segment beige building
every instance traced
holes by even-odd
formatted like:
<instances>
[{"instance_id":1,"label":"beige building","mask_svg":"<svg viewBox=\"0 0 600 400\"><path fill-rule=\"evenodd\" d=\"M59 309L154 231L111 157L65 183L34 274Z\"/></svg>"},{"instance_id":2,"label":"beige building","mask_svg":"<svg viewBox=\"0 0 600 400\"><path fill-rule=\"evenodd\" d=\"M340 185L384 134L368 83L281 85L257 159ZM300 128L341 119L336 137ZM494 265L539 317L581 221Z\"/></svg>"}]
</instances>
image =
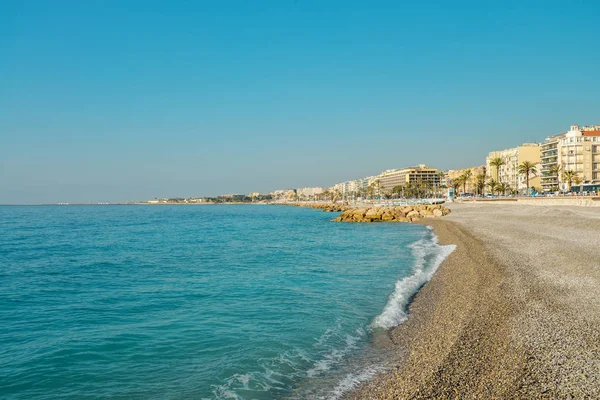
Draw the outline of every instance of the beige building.
<instances>
[{"instance_id":1,"label":"beige building","mask_svg":"<svg viewBox=\"0 0 600 400\"><path fill-rule=\"evenodd\" d=\"M572 125L568 132L548 137L541 146L541 169L542 187L545 192L552 192L558 190L570 190L568 183L562 178L562 172L569 170L575 171L585 188L586 184L591 187L600 185L600 125L588 126Z\"/></svg>"},{"instance_id":2,"label":"beige building","mask_svg":"<svg viewBox=\"0 0 600 400\"><path fill-rule=\"evenodd\" d=\"M434 187L439 187L440 183L440 178L438 170L435 168L431 168L425 165L417 165L419 166L401 169L384 171L377 178L380 190L390 190L397 186L403 186L409 183L420 182L428 182Z\"/></svg>"},{"instance_id":3,"label":"beige building","mask_svg":"<svg viewBox=\"0 0 600 400\"><path fill-rule=\"evenodd\" d=\"M486 172L488 179L507 184L511 189L523 193L527 187L527 180L525 176L518 173L518 168L525 160L537 165L538 172L529 175L529 187L541 188L540 171L539 167L541 152L541 146L537 143L526 143L522 145L514 148L490 152L486 160ZM499 158L505 163L498 168L490 163L496 158Z\"/></svg>"},{"instance_id":4,"label":"beige building","mask_svg":"<svg viewBox=\"0 0 600 400\"><path fill-rule=\"evenodd\" d=\"M304 200L308 200L312 199L316 196L323 193L324 192L323 188L319 187L306 187L304 188L298 188L296 189L296 193L299 198Z\"/></svg>"},{"instance_id":5,"label":"beige building","mask_svg":"<svg viewBox=\"0 0 600 400\"><path fill-rule=\"evenodd\" d=\"M465 185L464 190L467 193L477 194L477 178L480 174L485 176L486 172L486 165L462 169L454 170L449 170L446 175L447 177L447 186L452 186L455 181L470 171L470 176ZM460 185L459 192L463 192L463 185Z\"/></svg>"},{"instance_id":6,"label":"beige building","mask_svg":"<svg viewBox=\"0 0 600 400\"><path fill-rule=\"evenodd\" d=\"M296 195L295 191L292 189L285 189L281 190L276 190L268 194L271 195L274 200L283 201L291 201L295 199Z\"/></svg>"}]
</instances>

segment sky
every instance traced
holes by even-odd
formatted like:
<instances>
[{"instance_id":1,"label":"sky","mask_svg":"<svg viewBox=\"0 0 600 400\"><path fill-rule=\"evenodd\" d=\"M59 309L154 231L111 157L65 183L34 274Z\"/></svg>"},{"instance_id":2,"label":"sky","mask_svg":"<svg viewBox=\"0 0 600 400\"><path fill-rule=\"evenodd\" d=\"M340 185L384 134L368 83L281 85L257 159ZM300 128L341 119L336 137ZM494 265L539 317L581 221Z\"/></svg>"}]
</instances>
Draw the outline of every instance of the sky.
<instances>
[{"instance_id":1,"label":"sky","mask_svg":"<svg viewBox=\"0 0 600 400\"><path fill-rule=\"evenodd\" d=\"M0 204L22 204L146 200L158 197L209 196L332 184L418 163L444 169L454 169L483 164L489 151L513 147L564 131L572 124L600 124L600 1L340 1L314 0L126 1L8 0L0 2Z\"/></svg>"}]
</instances>

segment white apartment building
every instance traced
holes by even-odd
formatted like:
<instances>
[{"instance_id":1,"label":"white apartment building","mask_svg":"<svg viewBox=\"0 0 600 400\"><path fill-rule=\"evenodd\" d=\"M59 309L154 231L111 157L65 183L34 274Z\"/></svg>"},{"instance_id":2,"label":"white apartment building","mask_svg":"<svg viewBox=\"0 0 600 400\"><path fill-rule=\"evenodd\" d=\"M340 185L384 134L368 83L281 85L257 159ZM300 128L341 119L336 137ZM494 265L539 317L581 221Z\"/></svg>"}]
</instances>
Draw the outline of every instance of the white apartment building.
<instances>
[{"instance_id":1,"label":"white apartment building","mask_svg":"<svg viewBox=\"0 0 600 400\"><path fill-rule=\"evenodd\" d=\"M544 191L549 192L559 190L571 190L561 175L565 171L570 170L575 172L583 185L594 186L600 185L600 125L584 126L572 125L567 132L548 137L541 146L541 163L542 187Z\"/></svg>"},{"instance_id":2,"label":"white apartment building","mask_svg":"<svg viewBox=\"0 0 600 400\"><path fill-rule=\"evenodd\" d=\"M377 180L378 176L371 176L369 177L356 179L336 184L327 190L334 192L338 192L344 196L360 196L362 192L368 188L372 184Z\"/></svg>"}]
</instances>

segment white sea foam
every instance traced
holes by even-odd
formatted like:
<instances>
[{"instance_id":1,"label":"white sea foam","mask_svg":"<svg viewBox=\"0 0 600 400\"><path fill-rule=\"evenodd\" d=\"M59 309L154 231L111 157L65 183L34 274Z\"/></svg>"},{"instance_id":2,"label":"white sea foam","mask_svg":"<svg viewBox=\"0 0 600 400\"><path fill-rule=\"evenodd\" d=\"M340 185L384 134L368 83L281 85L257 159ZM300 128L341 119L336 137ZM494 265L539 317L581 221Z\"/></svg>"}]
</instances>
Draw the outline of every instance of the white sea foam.
<instances>
[{"instance_id":1,"label":"white sea foam","mask_svg":"<svg viewBox=\"0 0 600 400\"><path fill-rule=\"evenodd\" d=\"M315 377L331 369L335 365L342 361L349 352L357 348L358 341L365 335L365 331L360 328L356 330L356 335L347 334L343 337L339 337L339 333L335 333L345 344L345 346L341 348L337 348L329 349L320 360L316 361L313 367L306 371L306 375L310 378ZM328 329L324 335L331 337L332 332ZM324 345L325 343L322 337L317 344ZM341 330L341 325L337 328Z\"/></svg>"},{"instance_id":2,"label":"white sea foam","mask_svg":"<svg viewBox=\"0 0 600 400\"><path fill-rule=\"evenodd\" d=\"M413 270L412 274L396 282L394 293L391 294L383 311L373 322L373 326L388 329L400 324L407 319L407 313L406 308L412 296L428 281L429 281L443 260L453 252L456 246L452 245L440 246L437 238L433 233L430 228L426 236L409 246L415 259Z\"/></svg>"},{"instance_id":3,"label":"white sea foam","mask_svg":"<svg viewBox=\"0 0 600 400\"><path fill-rule=\"evenodd\" d=\"M345 376L331 392L331 396L326 397L331 400L335 400L341 397L345 393L355 388L361 383L369 380L373 378L379 372L384 370L383 366L379 365L373 365L365 368L361 370L356 373L351 373Z\"/></svg>"}]
</instances>

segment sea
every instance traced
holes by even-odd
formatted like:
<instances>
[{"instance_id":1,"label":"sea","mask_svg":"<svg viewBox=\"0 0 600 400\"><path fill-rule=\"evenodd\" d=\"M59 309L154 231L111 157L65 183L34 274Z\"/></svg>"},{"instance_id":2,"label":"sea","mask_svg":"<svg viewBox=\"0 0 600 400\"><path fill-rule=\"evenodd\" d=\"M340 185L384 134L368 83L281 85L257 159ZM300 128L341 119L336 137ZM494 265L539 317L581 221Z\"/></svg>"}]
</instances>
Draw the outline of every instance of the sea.
<instances>
[{"instance_id":1,"label":"sea","mask_svg":"<svg viewBox=\"0 0 600 400\"><path fill-rule=\"evenodd\" d=\"M0 399L337 399L388 367L390 351L376 339L407 319L408 302L454 248L439 245L433 232L423 225L390 223L370 224L330 222L337 215L307 208L268 205L66 205L58 206L0 206Z\"/></svg>"}]
</instances>

